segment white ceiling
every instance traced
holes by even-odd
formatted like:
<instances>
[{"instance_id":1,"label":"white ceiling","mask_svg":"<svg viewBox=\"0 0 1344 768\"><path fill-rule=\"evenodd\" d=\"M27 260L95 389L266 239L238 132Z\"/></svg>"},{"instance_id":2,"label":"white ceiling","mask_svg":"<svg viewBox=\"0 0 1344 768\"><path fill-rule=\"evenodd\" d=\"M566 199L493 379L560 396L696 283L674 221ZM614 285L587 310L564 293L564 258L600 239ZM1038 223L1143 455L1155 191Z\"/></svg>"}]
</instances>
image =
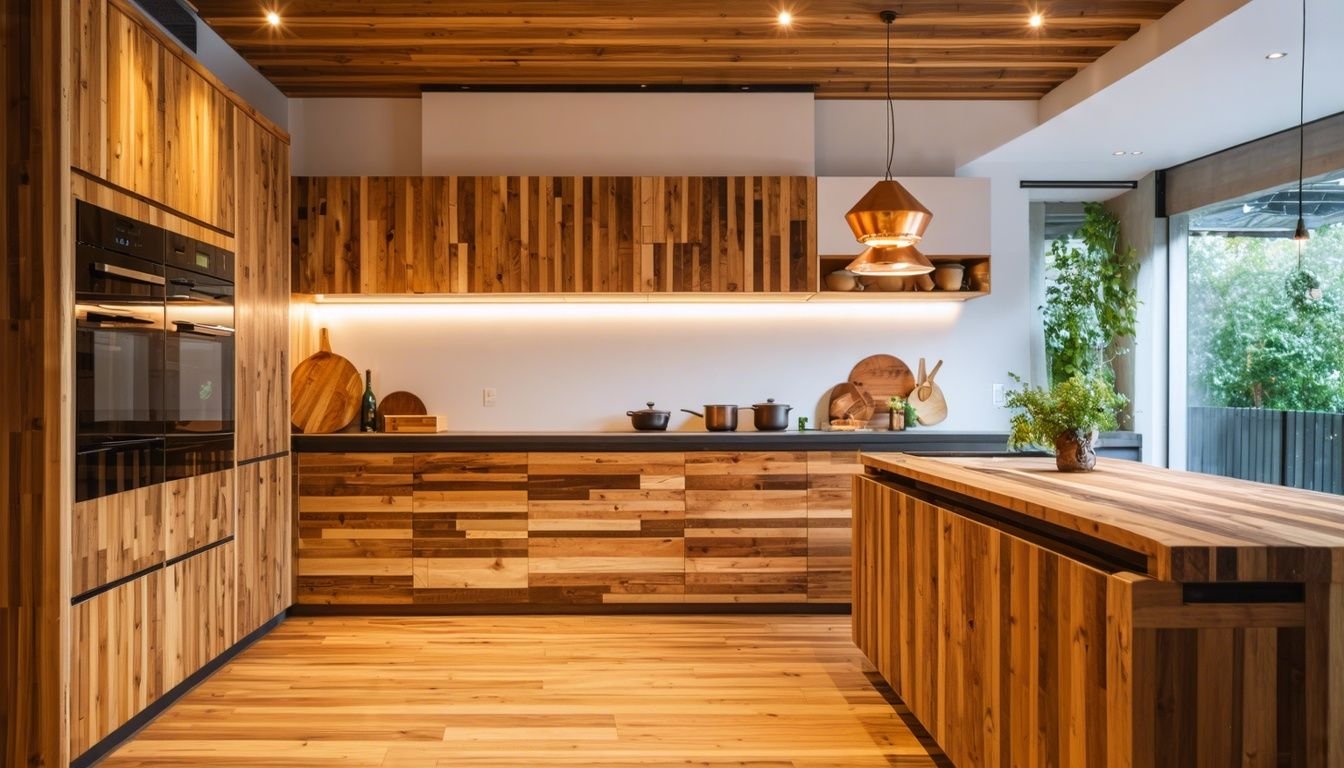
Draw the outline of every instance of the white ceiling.
<instances>
[{"instance_id":1,"label":"white ceiling","mask_svg":"<svg viewBox=\"0 0 1344 768\"><path fill-rule=\"evenodd\" d=\"M1013 168L1022 179L1076 179L1099 180L1137 179L1154 170L1169 167L1297 125L1301 41L1301 3L1297 0L1252 0L1136 70L1033 129L962 167L963 173L983 173L986 168ZM1308 0L1306 120L1344 111L1344 67L1336 50L1344 36L1344 0ZM1070 199L1067 194L1035 192L1033 199ZM1270 61L1264 57L1275 50L1289 52L1285 58ZM1113 151L1142 152L1115 157ZM1086 198L1098 199L1093 191Z\"/></svg>"}]
</instances>

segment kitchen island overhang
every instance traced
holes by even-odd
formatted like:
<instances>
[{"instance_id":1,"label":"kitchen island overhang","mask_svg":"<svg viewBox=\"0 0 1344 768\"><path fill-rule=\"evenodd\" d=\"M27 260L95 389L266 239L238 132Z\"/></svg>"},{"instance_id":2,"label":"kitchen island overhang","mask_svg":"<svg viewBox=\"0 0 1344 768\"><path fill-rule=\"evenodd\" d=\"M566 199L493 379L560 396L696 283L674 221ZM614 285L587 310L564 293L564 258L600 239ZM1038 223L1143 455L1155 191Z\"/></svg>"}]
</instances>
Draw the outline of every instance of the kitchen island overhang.
<instances>
[{"instance_id":1,"label":"kitchen island overhang","mask_svg":"<svg viewBox=\"0 0 1344 768\"><path fill-rule=\"evenodd\" d=\"M854 478L854 638L878 670L958 765L1036 764L1129 766L1344 765L1344 498L1104 460L1093 474L1056 473L1050 459L1010 457L917 457L904 454L864 454L865 475Z\"/></svg>"}]
</instances>

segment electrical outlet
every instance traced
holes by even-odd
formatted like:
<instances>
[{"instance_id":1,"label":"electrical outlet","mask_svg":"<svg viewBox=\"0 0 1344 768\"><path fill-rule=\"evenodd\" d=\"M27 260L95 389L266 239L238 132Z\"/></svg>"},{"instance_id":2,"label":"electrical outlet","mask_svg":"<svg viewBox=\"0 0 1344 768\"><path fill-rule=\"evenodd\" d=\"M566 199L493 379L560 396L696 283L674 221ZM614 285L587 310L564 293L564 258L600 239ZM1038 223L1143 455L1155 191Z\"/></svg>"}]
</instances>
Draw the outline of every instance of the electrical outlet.
<instances>
[{"instance_id":1,"label":"electrical outlet","mask_svg":"<svg viewBox=\"0 0 1344 768\"><path fill-rule=\"evenodd\" d=\"M994 383L992 392L993 404L996 406L1003 406L1005 403L1005 389L1003 384L999 383Z\"/></svg>"},{"instance_id":2,"label":"electrical outlet","mask_svg":"<svg viewBox=\"0 0 1344 768\"><path fill-rule=\"evenodd\" d=\"M497 395L497 390L493 387L487 387L482 390L482 398L483 406L488 407L493 407L496 405Z\"/></svg>"}]
</instances>

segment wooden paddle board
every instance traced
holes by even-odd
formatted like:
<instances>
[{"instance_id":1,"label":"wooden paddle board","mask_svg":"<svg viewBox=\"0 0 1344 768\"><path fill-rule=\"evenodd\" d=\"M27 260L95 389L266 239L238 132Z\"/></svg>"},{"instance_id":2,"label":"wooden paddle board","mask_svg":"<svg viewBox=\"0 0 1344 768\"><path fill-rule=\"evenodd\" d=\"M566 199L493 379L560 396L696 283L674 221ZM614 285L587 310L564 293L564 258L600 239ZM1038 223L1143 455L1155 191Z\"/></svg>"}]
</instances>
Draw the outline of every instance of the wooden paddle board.
<instances>
[{"instance_id":1,"label":"wooden paddle board","mask_svg":"<svg viewBox=\"0 0 1344 768\"><path fill-rule=\"evenodd\" d=\"M918 423L924 426L932 426L945 420L947 416L947 405L941 388L933 381L943 363L942 359L938 361L931 372L925 374L925 361L921 357L916 386L908 398L915 412Z\"/></svg>"},{"instance_id":2,"label":"wooden paddle board","mask_svg":"<svg viewBox=\"0 0 1344 768\"><path fill-rule=\"evenodd\" d=\"M319 351L308 357L296 367L291 378L291 422L297 430L306 434L324 434L339 431L349 425L357 417L364 386L358 370L345 358L332 352L327 328L320 330Z\"/></svg>"},{"instance_id":3,"label":"wooden paddle board","mask_svg":"<svg viewBox=\"0 0 1344 768\"><path fill-rule=\"evenodd\" d=\"M873 417L874 404L869 396L849 381L832 387L828 409L828 414L831 421L855 419L867 422Z\"/></svg>"}]
</instances>

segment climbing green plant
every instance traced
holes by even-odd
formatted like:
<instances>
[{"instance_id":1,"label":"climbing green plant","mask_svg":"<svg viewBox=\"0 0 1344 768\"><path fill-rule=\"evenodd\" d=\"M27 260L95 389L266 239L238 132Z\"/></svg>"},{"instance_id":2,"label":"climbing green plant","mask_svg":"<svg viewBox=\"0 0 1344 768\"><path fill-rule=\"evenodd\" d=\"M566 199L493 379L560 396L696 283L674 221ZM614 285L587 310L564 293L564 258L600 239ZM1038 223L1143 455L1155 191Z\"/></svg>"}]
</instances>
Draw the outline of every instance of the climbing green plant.
<instances>
[{"instance_id":1,"label":"climbing green plant","mask_svg":"<svg viewBox=\"0 0 1344 768\"><path fill-rule=\"evenodd\" d=\"M1119 221L1099 203L1088 203L1084 209L1084 222L1071 238L1055 240L1051 245L1048 262L1052 272L1048 278L1042 307L1050 380L1056 384L1077 376L1111 375L1109 366L1114 355L1123 354L1124 348L1113 343L1116 339L1134 335L1136 328L1138 301L1134 281L1139 264L1133 248L1118 249Z\"/></svg>"}]
</instances>

